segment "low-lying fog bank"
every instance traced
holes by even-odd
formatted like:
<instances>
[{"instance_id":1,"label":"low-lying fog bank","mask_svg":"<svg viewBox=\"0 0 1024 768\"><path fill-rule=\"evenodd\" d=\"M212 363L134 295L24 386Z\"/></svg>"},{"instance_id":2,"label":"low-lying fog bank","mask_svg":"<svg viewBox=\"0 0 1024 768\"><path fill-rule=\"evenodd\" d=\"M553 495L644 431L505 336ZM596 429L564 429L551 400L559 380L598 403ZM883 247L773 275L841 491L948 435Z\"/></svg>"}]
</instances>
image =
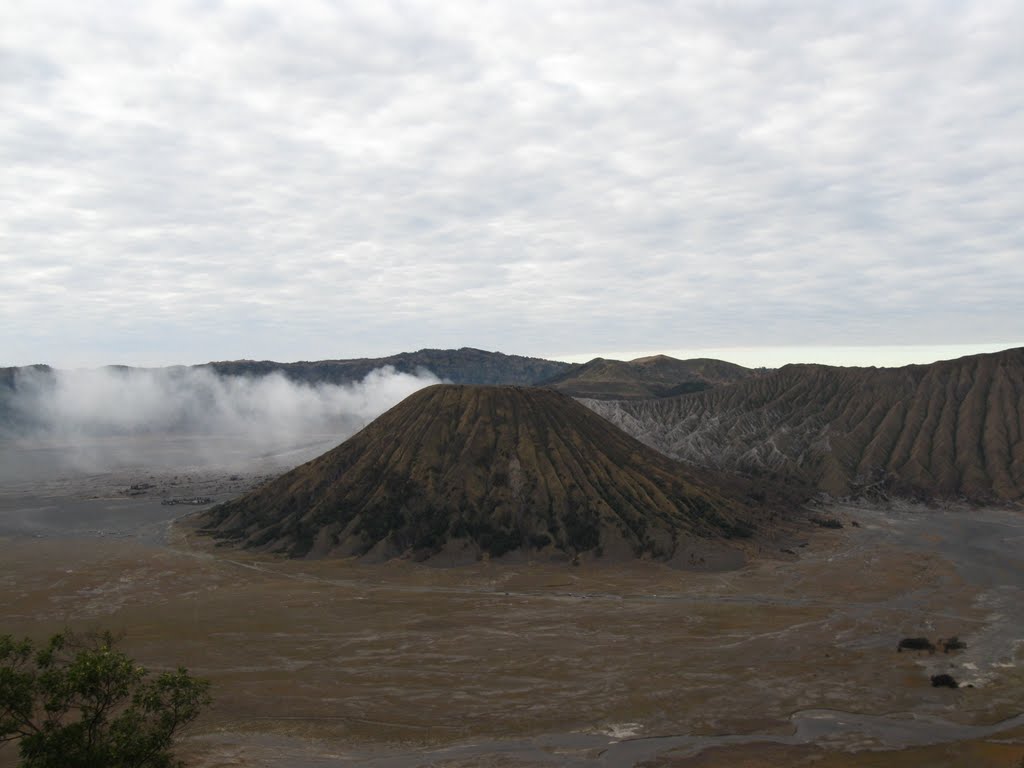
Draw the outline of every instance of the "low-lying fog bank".
<instances>
[{"instance_id":1,"label":"low-lying fog bank","mask_svg":"<svg viewBox=\"0 0 1024 768\"><path fill-rule=\"evenodd\" d=\"M65 474L100 473L138 468L166 471L206 468L242 469L254 466L280 470L305 461L346 438L416 390L441 381L426 370L412 375L381 367L356 384L346 385L296 383L277 373L261 377L220 376L203 369L176 368L152 370L105 368L79 371L42 371L25 369L18 372L11 388L0 391L0 482L53 479Z\"/></svg>"}]
</instances>

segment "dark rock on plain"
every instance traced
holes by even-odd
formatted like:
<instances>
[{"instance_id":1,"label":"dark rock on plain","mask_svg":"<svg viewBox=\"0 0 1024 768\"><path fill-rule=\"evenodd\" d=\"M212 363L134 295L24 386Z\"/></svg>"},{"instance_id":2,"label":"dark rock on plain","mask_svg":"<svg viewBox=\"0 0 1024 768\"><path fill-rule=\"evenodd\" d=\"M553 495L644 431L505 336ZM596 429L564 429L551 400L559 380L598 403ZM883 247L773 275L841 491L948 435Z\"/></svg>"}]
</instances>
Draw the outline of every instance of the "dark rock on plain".
<instances>
[{"instance_id":1,"label":"dark rock on plain","mask_svg":"<svg viewBox=\"0 0 1024 768\"><path fill-rule=\"evenodd\" d=\"M955 651L967 649L967 644L960 640L958 636L954 636L944 639L940 639L937 646L941 647L944 653L949 653Z\"/></svg>"},{"instance_id":2,"label":"dark rock on plain","mask_svg":"<svg viewBox=\"0 0 1024 768\"><path fill-rule=\"evenodd\" d=\"M910 638L904 638L899 641L897 650L902 651L903 649L914 650L926 650L930 652L935 652L935 645L931 643L929 639L924 637L914 637Z\"/></svg>"}]
</instances>

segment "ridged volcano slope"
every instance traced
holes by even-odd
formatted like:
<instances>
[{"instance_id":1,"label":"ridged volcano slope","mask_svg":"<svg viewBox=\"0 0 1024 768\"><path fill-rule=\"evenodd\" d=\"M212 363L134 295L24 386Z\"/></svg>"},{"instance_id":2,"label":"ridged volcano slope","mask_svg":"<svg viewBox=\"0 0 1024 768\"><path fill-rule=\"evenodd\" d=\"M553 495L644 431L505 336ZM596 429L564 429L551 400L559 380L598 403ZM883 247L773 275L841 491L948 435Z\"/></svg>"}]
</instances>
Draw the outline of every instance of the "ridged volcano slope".
<instances>
[{"instance_id":1,"label":"ridged volcano slope","mask_svg":"<svg viewBox=\"0 0 1024 768\"><path fill-rule=\"evenodd\" d=\"M645 446L567 396L541 389L439 385L416 392L337 448L242 497L208 511L200 521L207 533L245 545L296 556L367 555L379 560L403 554L421 558L452 549L496 556L521 549L573 554L587 552L671 558L686 539L746 537L774 514L762 491L745 498L739 484L724 492L704 485L680 465Z\"/></svg>"},{"instance_id":2,"label":"ridged volcano slope","mask_svg":"<svg viewBox=\"0 0 1024 768\"><path fill-rule=\"evenodd\" d=\"M638 402L587 401L587 405L631 434L668 455L691 463L723 469L764 470L797 477L837 496L876 490L916 496L1010 501L1024 499L1024 348L900 368L843 368L815 365L790 365L764 377L705 392L665 400Z\"/></svg>"}]
</instances>

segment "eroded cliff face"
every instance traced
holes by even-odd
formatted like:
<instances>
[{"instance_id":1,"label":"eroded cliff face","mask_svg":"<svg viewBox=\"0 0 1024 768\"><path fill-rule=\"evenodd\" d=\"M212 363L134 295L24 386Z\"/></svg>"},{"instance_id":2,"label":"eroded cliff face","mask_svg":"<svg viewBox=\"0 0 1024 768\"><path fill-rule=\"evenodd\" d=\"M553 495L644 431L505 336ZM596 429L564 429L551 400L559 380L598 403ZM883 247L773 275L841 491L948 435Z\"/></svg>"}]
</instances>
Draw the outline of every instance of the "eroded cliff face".
<instances>
[{"instance_id":1,"label":"eroded cliff face","mask_svg":"<svg viewBox=\"0 0 1024 768\"><path fill-rule=\"evenodd\" d=\"M584 404L651 447L686 462L721 469L776 473L801 479L833 495L857 494L877 488L903 495L946 498L964 497L977 501L1018 501L1024 498L1024 348L997 353L892 369L789 365L772 374L704 392L660 400L634 402L583 400Z\"/></svg>"}]
</instances>

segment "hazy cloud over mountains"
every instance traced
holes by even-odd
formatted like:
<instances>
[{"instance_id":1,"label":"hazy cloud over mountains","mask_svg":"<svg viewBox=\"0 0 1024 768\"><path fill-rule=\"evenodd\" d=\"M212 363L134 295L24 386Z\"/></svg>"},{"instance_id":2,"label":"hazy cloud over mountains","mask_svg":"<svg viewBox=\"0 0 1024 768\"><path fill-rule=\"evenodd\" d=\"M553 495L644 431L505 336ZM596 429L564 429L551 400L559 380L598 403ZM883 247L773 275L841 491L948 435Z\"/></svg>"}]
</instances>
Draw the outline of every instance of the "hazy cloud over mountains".
<instances>
[{"instance_id":1,"label":"hazy cloud over mountains","mask_svg":"<svg viewBox=\"0 0 1024 768\"><path fill-rule=\"evenodd\" d=\"M296 383L278 373L257 377L220 376L206 369L179 368L146 370L109 368L90 370L41 372L28 369L17 372L13 391L0 391L0 451L32 450L40 462L55 459L60 464L99 471L123 465L157 466L231 463L233 451L251 458L325 441L332 447L417 390L441 381L427 370L411 375L386 366L349 385ZM175 436L202 438L179 444L174 442Z\"/></svg>"},{"instance_id":2,"label":"hazy cloud over mountains","mask_svg":"<svg viewBox=\"0 0 1024 768\"><path fill-rule=\"evenodd\" d=\"M441 380L426 370L412 375L386 367L373 371L362 380L349 385L297 383L278 373L255 377L220 376L203 368L139 369L110 368L42 373L27 369L18 372L13 408L43 433L55 436L63 434L110 435L186 432L204 434L271 434L274 438L329 431L341 424L364 424L414 392Z\"/></svg>"},{"instance_id":3,"label":"hazy cloud over mountains","mask_svg":"<svg viewBox=\"0 0 1024 768\"><path fill-rule=\"evenodd\" d=\"M713 2L426 3L62 2L36 0L0 6L0 317L3 364L167 363L258 356L280 359L343 357L464 344L548 356L607 349L786 344L965 343L1024 339L1024 172L1023 5L1017 2L913 3Z\"/></svg>"}]
</instances>

